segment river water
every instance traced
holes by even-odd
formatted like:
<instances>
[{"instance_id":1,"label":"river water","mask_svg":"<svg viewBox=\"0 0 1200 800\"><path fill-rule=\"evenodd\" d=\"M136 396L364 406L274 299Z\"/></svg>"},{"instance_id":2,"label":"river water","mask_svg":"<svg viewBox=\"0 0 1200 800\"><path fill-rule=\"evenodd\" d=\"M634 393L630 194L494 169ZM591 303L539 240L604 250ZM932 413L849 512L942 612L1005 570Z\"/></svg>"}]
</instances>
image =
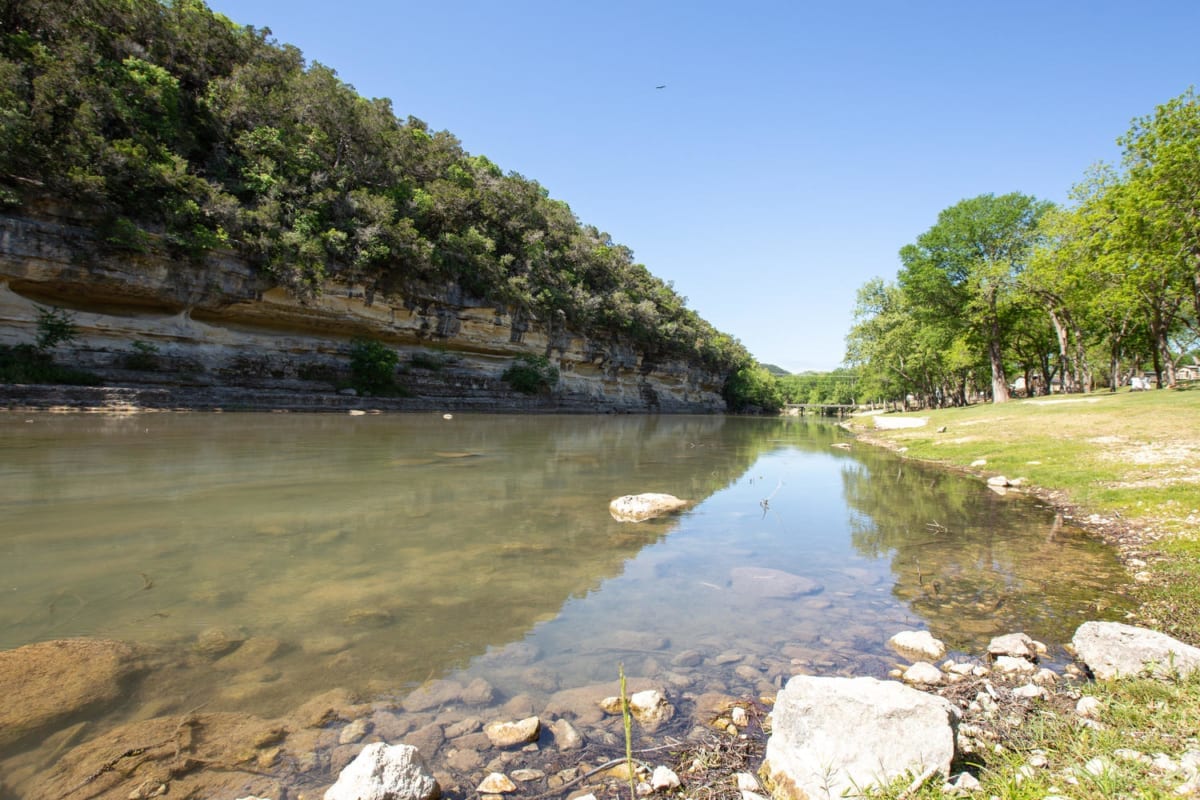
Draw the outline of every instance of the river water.
<instances>
[{"instance_id":1,"label":"river water","mask_svg":"<svg viewBox=\"0 0 1200 800\"><path fill-rule=\"evenodd\" d=\"M227 414L5 415L0 425L0 650L49 639L88 636L132 641L158 653L157 668L114 715L129 718L196 708L278 715L333 687L395 701L434 679L487 680L500 701L613 679L620 664L629 675L656 679L690 670L724 691L762 693L794 673L884 675L894 662L884 643L899 629L926 628L957 651L977 653L992 635L1022 630L1050 645L1055 659L1081 620L1117 616L1123 601L1111 590L1125 578L1114 554L1024 496L998 496L975 479L922 467L852 441L836 425L814 420L710 417ZM695 503L682 515L638 524L618 523L606 511L614 496L650 491L671 493ZM768 597L734 578L742 568L777 569L815 582L817 591L794 597ZM253 668L217 670L203 654L226 641L266 642L268 652Z\"/></svg>"}]
</instances>

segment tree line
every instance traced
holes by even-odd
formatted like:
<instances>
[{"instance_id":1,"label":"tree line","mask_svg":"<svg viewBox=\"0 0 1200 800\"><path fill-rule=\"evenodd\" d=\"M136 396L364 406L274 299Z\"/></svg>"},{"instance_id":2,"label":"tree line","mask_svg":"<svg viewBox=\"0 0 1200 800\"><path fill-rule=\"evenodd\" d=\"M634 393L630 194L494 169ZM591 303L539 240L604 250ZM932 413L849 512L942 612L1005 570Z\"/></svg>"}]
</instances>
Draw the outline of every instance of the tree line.
<instances>
[{"instance_id":1,"label":"tree line","mask_svg":"<svg viewBox=\"0 0 1200 800\"><path fill-rule=\"evenodd\" d=\"M1003 403L1017 385L1024 393L1085 392L1106 384L1113 392L1129 375L1152 371L1159 387L1176 385L1178 367L1195 362L1200 334L1200 102L1191 88L1140 119L1118 141L1124 150L1120 167L1099 164L1072 190L1070 203L1063 207L1018 193L967 198L941 212L933 226L899 251L901 266L895 280L872 279L858 290L853 326L847 338L846 365L859 374L858 399L914 400L924 406L960 405L984 398Z\"/></svg>"},{"instance_id":2,"label":"tree line","mask_svg":"<svg viewBox=\"0 0 1200 800\"><path fill-rule=\"evenodd\" d=\"M370 303L378 292L428 299L455 293L507 308L521 324L535 319L555 334L570 330L600 340L633 345L649 359L680 358L726 376L754 363L738 340L717 330L686 306L686 300L634 259L632 251L577 217L535 181L501 168L482 155L469 155L450 132L433 130L417 117L398 118L388 100L363 98L326 66L307 62L297 48L272 40L270 30L238 25L196 0L14 0L0 6L0 207L20 209L48 200L88 211L105 247L133 252L164 246L182 257L199 258L216 248L231 248L278 283L301 295L317 293L329 279L363 285Z\"/></svg>"}]
</instances>

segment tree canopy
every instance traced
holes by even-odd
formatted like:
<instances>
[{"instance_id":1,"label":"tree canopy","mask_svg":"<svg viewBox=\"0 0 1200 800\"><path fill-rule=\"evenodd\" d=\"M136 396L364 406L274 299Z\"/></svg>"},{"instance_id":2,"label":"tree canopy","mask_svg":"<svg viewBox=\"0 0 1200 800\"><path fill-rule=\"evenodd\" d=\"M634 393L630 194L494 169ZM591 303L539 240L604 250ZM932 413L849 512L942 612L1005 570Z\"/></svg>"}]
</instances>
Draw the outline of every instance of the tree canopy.
<instances>
[{"instance_id":1,"label":"tree canopy","mask_svg":"<svg viewBox=\"0 0 1200 800\"><path fill-rule=\"evenodd\" d=\"M1059 208L1020 194L986 195L961 201L942 212L929 230L900 251L901 268L894 283L875 278L859 290L853 326L847 338L847 364L860 371L863 397L886 399L916 398L920 404L937 405L964 403L983 394L1000 403L1014 382L1030 394L1057 385L1064 391L1088 391L1100 375L1115 389L1123 374L1151 366L1161 387L1175 384L1175 369L1200 336L1200 102L1191 89L1135 122L1119 142L1125 150L1121 169L1099 164L1074 189L1070 206Z\"/></svg>"},{"instance_id":2,"label":"tree canopy","mask_svg":"<svg viewBox=\"0 0 1200 800\"><path fill-rule=\"evenodd\" d=\"M632 252L598 229L580 222L566 203L552 198L537 182L502 169L484 156L468 154L450 132L432 130L417 117L398 118L388 100L362 98L327 66L307 63L298 49L274 41L269 30L237 25L197 0L49 0L0 4L0 204L17 208L46 197L90 212L107 247L137 250L160 242L185 256L200 257L214 248L231 247L279 283L300 294L319 292L328 279L363 284L369 297L389 290L420 297L456 292L507 308L519 319L538 319L553 335L568 328L591 337L633 343L651 359L677 356L726 375L753 362L741 344L700 318L671 287L634 261Z\"/></svg>"}]
</instances>

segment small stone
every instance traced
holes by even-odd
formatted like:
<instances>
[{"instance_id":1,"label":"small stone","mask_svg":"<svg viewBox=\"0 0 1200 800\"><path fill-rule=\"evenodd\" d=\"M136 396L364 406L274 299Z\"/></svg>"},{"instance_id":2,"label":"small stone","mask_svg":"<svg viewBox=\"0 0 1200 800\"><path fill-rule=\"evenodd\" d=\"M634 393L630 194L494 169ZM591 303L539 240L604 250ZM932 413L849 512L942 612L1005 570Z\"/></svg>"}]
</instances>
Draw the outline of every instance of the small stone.
<instances>
[{"instance_id":1,"label":"small stone","mask_svg":"<svg viewBox=\"0 0 1200 800\"><path fill-rule=\"evenodd\" d=\"M1043 768L1047 766L1049 762L1046 753L1040 750L1036 750L1031 753L1027 763L1032 767L1037 768Z\"/></svg>"},{"instance_id":2,"label":"small stone","mask_svg":"<svg viewBox=\"0 0 1200 800\"><path fill-rule=\"evenodd\" d=\"M562 751L574 750L583 747L584 741L582 736L574 726L567 719L559 719L552 722L551 729L554 736L555 745Z\"/></svg>"},{"instance_id":3,"label":"small stone","mask_svg":"<svg viewBox=\"0 0 1200 800\"><path fill-rule=\"evenodd\" d=\"M1059 675L1052 670L1045 668L1040 668L1033 678L1033 682L1041 686L1054 686L1059 680Z\"/></svg>"},{"instance_id":4,"label":"small stone","mask_svg":"<svg viewBox=\"0 0 1200 800\"><path fill-rule=\"evenodd\" d=\"M217 627L213 627L204 630L200 633L194 646L197 652L208 658L216 658L226 654L242 644L247 638L246 634L239 629L232 629Z\"/></svg>"},{"instance_id":5,"label":"small stone","mask_svg":"<svg viewBox=\"0 0 1200 800\"><path fill-rule=\"evenodd\" d=\"M1029 661L1023 658L1002 655L996 658L993 668L997 671L1002 673L1029 674L1035 673L1038 669L1036 665Z\"/></svg>"},{"instance_id":6,"label":"small stone","mask_svg":"<svg viewBox=\"0 0 1200 800\"><path fill-rule=\"evenodd\" d=\"M738 663L744 659L744 655L738 651L727 650L714 657L713 663L719 666L722 666L734 663Z\"/></svg>"},{"instance_id":7,"label":"small stone","mask_svg":"<svg viewBox=\"0 0 1200 800\"><path fill-rule=\"evenodd\" d=\"M685 668L698 666L703 662L703 656L698 650L690 649L677 654L672 660L672 665Z\"/></svg>"},{"instance_id":8,"label":"small stone","mask_svg":"<svg viewBox=\"0 0 1200 800\"><path fill-rule=\"evenodd\" d=\"M987 478L987 485L990 487L1004 488L1009 486L1010 484L1009 480L1004 475L998 475Z\"/></svg>"},{"instance_id":9,"label":"small stone","mask_svg":"<svg viewBox=\"0 0 1200 800\"><path fill-rule=\"evenodd\" d=\"M341 732L338 740L341 745L351 744L359 741L368 733L368 721L362 717L353 721L344 727Z\"/></svg>"},{"instance_id":10,"label":"small stone","mask_svg":"<svg viewBox=\"0 0 1200 800\"><path fill-rule=\"evenodd\" d=\"M540 720L535 716L518 721L510 722L499 721L490 723L484 727L484 732L495 747L505 748L523 745L536 741L540 733Z\"/></svg>"},{"instance_id":11,"label":"small stone","mask_svg":"<svg viewBox=\"0 0 1200 800\"><path fill-rule=\"evenodd\" d=\"M1166 774L1171 774L1180 771L1180 764L1165 754L1159 752L1150 764L1157 770Z\"/></svg>"},{"instance_id":12,"label":"small stone","mask_svg":"<svg viewBox=\"0 0 1200 800\"><path fill-rule=\"evenodd\" d=\"M518 769L513 771L509 774L512 780L522 782L528 782L542 779L546 777L546 773L537 769Z\"/></svg>"},{"instance_id":13,"label":"small stone","mask_svg":"<svg viewBox=\"0 0 1200 800\"><path fill-rule=\"evenodd\" d=\"M632 695L629 699L629 704L631 713L647 732L653 732L674 717L675 710L662 693L656 690L646 690Z\"/></svg>"},{"instance_id":14,"label":"small stone","mask_svg":"<svg viewBox=\"0 0 1200 800\"><path fill-rule=\"evenodd\" d=\"M461 701L468 705L486 705L493 702L495 695L495 691L491 684L481 678L477 678L466 686L461 695Z\"/></svg>"},{"instance_id":15,"label":"small stone","mask_svg":"<svg viewBox=\"0 0 1200 800\"><path fill-rule=\"evenodd\" d=\"M1076 713L1080 716L1087 718L1094 718L1098 717L1103 707L1100 700L1091 696L1083 696L1076 704Z\"/></svg>"},{"instance_id":16,"label":"small stone","mask_svg":"<svg viewBox=\"0 0 1200 800\"><path fill-rule=\"evenodd\" d=\"M988 654L993 657L1008 656L1031 660L1036 660L1037 652L1034 641L1024 633L1014 633L992 638L988 646Z\"/></svg>"},{"instance_id":17,"label":"small stone","mask_svg":"<svg viewBox=\"0 0 1200 800\"><path fill-rule=\"evenodd\" d=\"M501 794L514 792L518 789L511 779L502 773L496 772L492 772L477 786L476 791L482 794Z\"/></svg>"},{"instance_id":18,"label":"small stone","mask_svg":"<svg viewBox=\"0 0 1200 800\"><path fill-rule=\"evenodd\" d=\"M732 724L740 728L743 728L747 726L749 721L747 712L743 707L735 706L730 710L730 717Z\"/></svg>"},{"instance_id":19,"label":"small stone","mask_svg":"<svg viewBox=\"0 0 1200 800\"><path fill-rule=\"evenodd\" d=\"M903 674L903 680L909 684L936 685L942 683L943 676L940 670L932 664L923 661L919 661L907 669Z\"/></svg>"},{"instance_id":20,"label":"small stone","mask_svg":"<svg viewBox=\"0 0 1200 800\"><path fill-rule=\"evenodd\" d=\"M1112 768L1107 760L1101 757L1097 757L1088 761L1083 767L1084 771L1091 775L1099 777L1107 773Z\"/></svg>"},{"instance_id":21,"label":"small stone","mask_svg":"<svg viewBox=\"0 0 1200 800\"><path fill-rule=\"evenodd\" d=\"M902 631L889 638L888 645L903 657L911 661L932 661L942 658L947 651L944 642L935 638L927 631Z\"/></svg>"},{"instance_id":22,"label":"small stone","mask_svg":"<svg viewBox=\"0 0 1200 800\"><path fill-rule=\"evenodd\" d=\"M1139 751L1127 748L1119 748L1113 751L1113 756L1118 759L1123 761L1135 763L1151 764L1152 760L1148 755L1144 754Z\"/></svg>"},{"instance_id":23,"label":"small stone","mask_svg":"<svg viewBox=\"0 0 1200 800\"><path fill-rule=\"evenodd\" d=\"M656 791L678 788L681 784L680 780L677 774L667 767L660 765L654 769L650 782L652 789Z\"/></svg>"},{"instance_id":24,"label":"small stone","mask_svg":"<svg viewBox=\"0 0 1200 800\"><path fill-rule=\"evenodd\" d=\"M755 681L762 677L761 671L748 665L738 665L734 671L737 676L748 681Z\"/></svg>"},{"instance_id":25,"label":"small stone","mask_svg":"<svg viewBox=\"0 0 1200 800\"><path fill-rule=\"evenodd\" d=\"M1044 698L1047 693L1043 687L1033 684L1026 685L1012 690L1013 696L1024 699Z\"/></svg>"},{"instance_id":26,"label":"small stone","mask_svg":"<svg viewBox=\"0 0 1200 800\"><path fill-rule=\"evenodd\" d=\"M477 732L482 728L483 724L479 718L475 717L467 717L455 723L445 726L444 731L445 738L452 739Z\"/></svg>"},{"instance_id":27,"label":"small stone","mask_svg":"<svg viewBox=\"0 0 1200 800\"><path fill-rule=\"evenodd\" d=\"M986 459L977 459L970 463L970 467L976 468L986 466L988 462Z\"/></svg>"},{"instance_id":28,"label":"small stone","mask_svg":"<svg viewBox=\"0 0 1200 800\"><path fill-rule=\"evenodd\" d=\"M735 774L736 785L739 791L743 791L758 792L761 788L757 779L753 774L745 772L740 772Z\"/></svg>"},{"instance_id":29,"label":"small stone","mask_svg":"<svg viewBox=\"0 0 1200 800\"><path fill-rule=\"evenodd\" d=\"M956 779L952 784L953 788L960 792L972 793L978 791L981 787L980 783L970 772L963 772L958 775Z\"/></svg>"}]
</instances>

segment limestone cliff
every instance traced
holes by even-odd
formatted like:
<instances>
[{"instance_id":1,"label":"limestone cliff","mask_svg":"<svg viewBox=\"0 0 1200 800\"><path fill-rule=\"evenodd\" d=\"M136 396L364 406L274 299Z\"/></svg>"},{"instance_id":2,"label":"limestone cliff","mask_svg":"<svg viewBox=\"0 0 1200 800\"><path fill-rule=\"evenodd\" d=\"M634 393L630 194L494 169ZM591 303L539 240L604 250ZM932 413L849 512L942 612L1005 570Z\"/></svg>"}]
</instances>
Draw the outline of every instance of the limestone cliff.
<instances>
[{"instance_id":1,"label":"limestone cliff","mask_svg":"<svg viewBox=\"0 0 1200 800\"><path fill-rule=\"evenodd\" d=\"M37 307L55 306L70 310L81 335L57 358L97 373L107 382L230 391L235 389L329 395L347 377L350 340L361 335L393 346L401 354L400 381L415 397L390 403L391 407L434 407L512 410L722 412L721 376L680 361L657 361L626 346L548 327L452 290L431 297L368 296L361 287L330 282L316 298L304 299L270 283L231 253L217 253L198 263L169 258L165 253L102 255L93 234L77 220L48 214L35 217L0 214L0 346L31 342L36 334ZM544 355L561 370L559 383L549 395L530 397L513 392L499 377L517 356Z\"/></svg>"}]
</instances>

